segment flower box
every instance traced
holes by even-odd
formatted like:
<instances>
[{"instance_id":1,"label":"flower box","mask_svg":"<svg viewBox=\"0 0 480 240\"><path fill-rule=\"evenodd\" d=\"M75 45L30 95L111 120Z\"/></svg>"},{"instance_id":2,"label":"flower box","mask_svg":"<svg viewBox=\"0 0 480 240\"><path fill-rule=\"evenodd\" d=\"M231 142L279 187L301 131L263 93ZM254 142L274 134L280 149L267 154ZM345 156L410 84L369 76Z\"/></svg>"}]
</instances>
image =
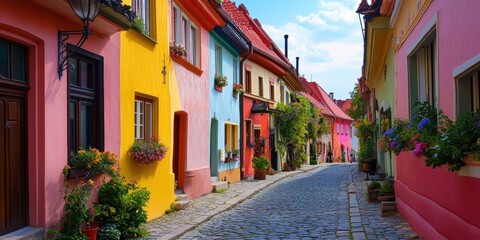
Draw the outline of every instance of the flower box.
<instances>
[{"instance_id":1,"label":"flower box","mask_svg":"<svg viewBox=\"0 0 480 240\"><path fill-rule=\"evenodd\" d=\"M167 151L167 147L163 144L159 142L158 138L153 136L148 140L135 140L135 141L128 151L132 160L133 160L135 164L140 166L162 160L165 156Z\"/></svg>"}]
</instances>

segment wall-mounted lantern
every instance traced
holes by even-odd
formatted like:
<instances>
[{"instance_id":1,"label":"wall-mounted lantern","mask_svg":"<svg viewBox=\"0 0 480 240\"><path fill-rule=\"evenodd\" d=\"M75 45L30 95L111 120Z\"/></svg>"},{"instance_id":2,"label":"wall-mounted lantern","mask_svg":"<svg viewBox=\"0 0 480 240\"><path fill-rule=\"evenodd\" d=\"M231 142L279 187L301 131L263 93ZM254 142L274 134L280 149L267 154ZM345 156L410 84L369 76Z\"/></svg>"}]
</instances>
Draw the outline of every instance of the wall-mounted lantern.
<instances>
[{"instance_id":1,"label":"wall-mounted lantern","mask_svg":"<svg viewBox=\"0 0 480 240\"><path fill-rule=\"evenodd\" d=\"M66 69L66 62L69 57L74 54L76 49L81 47L90 34L90 27L89 25L96 17L102 4L100 0L67 0L70 6L77 16L83 23L83 30L63 31L58 31L58 70L59 79L61 79L63 71ZM69 39L71 35L82 35L80 39L75 46L74 50L67 54L66 46L65 42Z\"/></svg>"}]
</instances>

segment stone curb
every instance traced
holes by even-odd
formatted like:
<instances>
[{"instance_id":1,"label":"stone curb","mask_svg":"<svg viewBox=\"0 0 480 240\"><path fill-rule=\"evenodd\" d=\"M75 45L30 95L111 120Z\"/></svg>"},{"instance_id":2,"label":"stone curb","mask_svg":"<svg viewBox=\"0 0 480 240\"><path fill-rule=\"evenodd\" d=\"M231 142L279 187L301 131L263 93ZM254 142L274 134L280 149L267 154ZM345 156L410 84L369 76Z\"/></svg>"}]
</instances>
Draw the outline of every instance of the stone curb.
<instances>
[{"instance_id":1,"label":"stone curb","mask_svg":"<svg viewBox=\"0 0 480 240\"><path fill-rule=\"evenodd\" d=\"M172 232L159 238L159 240L164 240L177 239L196 228L198 226L206 222L212 218L217 215L233 208L258 193L262 190L286 178L305 173L321 168L325 169L327 167L333 165L330 164L321 165L309 165L308 169L300 169L295 171L287 172L281 172L286 174L276 179L270 180L270 182L265 183L257 185L253 190L248 190L233 198L209 213L198 218L192 221L192 224L187 224L181 227L176 229Z\"/></svg>"}]
</instances>

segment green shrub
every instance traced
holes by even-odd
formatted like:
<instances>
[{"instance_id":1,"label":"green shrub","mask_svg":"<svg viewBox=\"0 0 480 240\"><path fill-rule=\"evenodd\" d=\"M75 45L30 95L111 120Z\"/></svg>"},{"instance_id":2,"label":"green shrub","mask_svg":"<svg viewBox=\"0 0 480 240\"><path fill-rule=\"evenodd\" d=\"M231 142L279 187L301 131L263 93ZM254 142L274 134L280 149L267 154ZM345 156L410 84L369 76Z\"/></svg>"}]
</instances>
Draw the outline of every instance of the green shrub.
<instances>
[{"instance_id":1,"label":"green shrub","mask_svg":"<svg viewBox=\"0 0 480 240\"><path fill-rule=\"evenodd\" d=\"M262 157L254 157L252 160L254 170L255 169L267 169L270 163L269 162L268 158L264 156L260 156Z\"/></svg>"}]
</instances>

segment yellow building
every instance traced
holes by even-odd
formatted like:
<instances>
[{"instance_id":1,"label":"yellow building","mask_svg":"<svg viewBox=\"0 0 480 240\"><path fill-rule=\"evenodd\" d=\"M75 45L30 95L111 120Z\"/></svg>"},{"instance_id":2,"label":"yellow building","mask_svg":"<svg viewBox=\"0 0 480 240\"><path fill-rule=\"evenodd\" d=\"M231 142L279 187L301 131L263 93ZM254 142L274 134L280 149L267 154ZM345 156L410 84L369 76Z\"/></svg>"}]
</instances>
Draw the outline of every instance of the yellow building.
<instances>
[{"instance_id":1,"label":"yellow building","mask_svg":"<svg viewBox=\"0 0 480 240\"><path fill-rule=\"evenodd\" d=\"M148 220L161 216L174 200L174 177L171 164L172 155L171 130L171 103L169 90L171 82L169 81L170 67L168 32L168 1L143 0L145 1L125 0L125 4L131 5L138 18L131 29L121 33L120 74L120 100L121 132L120 163L121 173L128 181L135 180L140 187L146 187L151 193L150 200L147 207ZM159 141L167 146L167 154L161 161L138 166L131 158L128 151L135 139L148 139L152 136L158 137Z\"/></svg>"}]
</instances>

